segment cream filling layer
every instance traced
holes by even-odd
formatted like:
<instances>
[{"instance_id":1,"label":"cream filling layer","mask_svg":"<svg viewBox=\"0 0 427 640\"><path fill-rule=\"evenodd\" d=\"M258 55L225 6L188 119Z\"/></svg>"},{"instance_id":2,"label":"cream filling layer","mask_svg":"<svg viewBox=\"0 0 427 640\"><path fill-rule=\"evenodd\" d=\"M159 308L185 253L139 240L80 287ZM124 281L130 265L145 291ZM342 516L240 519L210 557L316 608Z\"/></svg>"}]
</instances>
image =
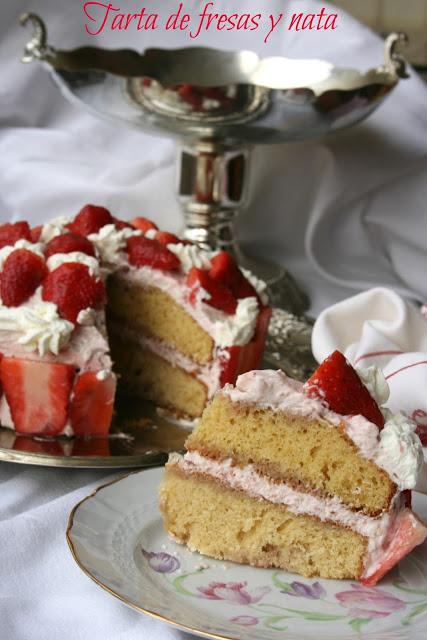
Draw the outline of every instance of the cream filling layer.
<instances>
[{"instance_id":1,"label":"cream filling layer","mask_svg":"<svg viewBox=\"0 0 427 640\"><path fill-rule=\"evenodd\" d=\"M221 365L221 361L230 357L227 351L217 350L213 362L202 366L173 347L161 341L142 334L128 327L124 328L120 322L112 322L111 325L114 332L128 340L135 343L157 355L169 363L171 366L180 368L194 377L205 385L209 400L220 387Z\"/></svg>"},{"instance_id":2,"label":"cream filling layer","mask_svg":"<svg viewBox=\"0 0 427 640\"><path fill-rule=\"evenodd\" d=\"M200 473L211 477L221 482L232 489L241 490L254 498L261 498L273 503L283 505L296 515L303 515L315 517L324 522L334 523L352 530L367 539L367 550L364 562L364 577L372 574L381 562L387 550L387 544L391 533L397 526L398 516L405 509L400 493L396 493L389 511L377 517L371 517L361 513L353 511L347 507L337 498L321 498L311 494L296 490L284 483L276 483L259 474L251 464L241 467L235 465L230 458L220 462L201 455L197 451L186 452L184 457L178 454L171 454L169 463L177 466L186 473Z\"/></svg>"}]
</instances>

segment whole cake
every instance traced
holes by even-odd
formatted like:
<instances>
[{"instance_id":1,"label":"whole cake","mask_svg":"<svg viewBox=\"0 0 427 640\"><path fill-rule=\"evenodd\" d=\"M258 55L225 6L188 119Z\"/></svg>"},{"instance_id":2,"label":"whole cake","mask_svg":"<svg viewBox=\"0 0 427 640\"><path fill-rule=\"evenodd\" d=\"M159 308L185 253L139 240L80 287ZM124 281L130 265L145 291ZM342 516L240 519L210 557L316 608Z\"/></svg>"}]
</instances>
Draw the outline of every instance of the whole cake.
<instances>
[{"instance_id":1,"label":"whole cake","mask_svg":"<svg viewBox=\"0 0 427 640\"><path fill-rule=\"evenodd\" d=\"M317 370L305 385L289 378L281 371L252 371L240 376L235 387L228 385L218 392L204 413L200 423L186 441L186 455L172 454L160 490L160 505L166 528L173 538L206 555L262 567L276 567L305 575L339 579L355 579L372 586L403 557L426 538L427 530L411 509L410 489L414 487L423 459L422 448L413 423L402 414L392 415L380 407L388 397L387 384L379 370L370 369L359 375L340 353L335 351Z\"/></svg>"},{"instance_id":2,"label":"whole cake","mask_svg":"<svg viewBox=\"0 0 427 640\"><path fill-rule=\"evenodd\" d=\"M271 311L266 302L265 285L249 274L242 272L228 253L205 251L166 232L159 231L154 223L139 217L131 224L119 220L103 207L86 205L73 219L59 218L31 230L27 222L0 224L0 424L25 434L64 435L107 435L112 420L117 377L125 389L149 399L179 416L194 418L200 415L207 401L225 383L234 382L238 374L260 364Z\"/></svg>"}]
</instances>

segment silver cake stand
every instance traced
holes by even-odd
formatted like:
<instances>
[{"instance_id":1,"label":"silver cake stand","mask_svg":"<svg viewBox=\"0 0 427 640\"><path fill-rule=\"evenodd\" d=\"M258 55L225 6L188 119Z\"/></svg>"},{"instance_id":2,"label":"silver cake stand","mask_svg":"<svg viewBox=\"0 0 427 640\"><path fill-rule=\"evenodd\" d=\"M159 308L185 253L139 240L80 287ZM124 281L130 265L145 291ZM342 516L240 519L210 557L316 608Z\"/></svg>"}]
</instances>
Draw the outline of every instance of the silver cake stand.
<instances>
[{"instance_id":1,"label":"silver cake stand","mask_svg":"<svg viewBox=\"0 0 427 640\"><path fill-rule=\"evenodd\" d=\"M248 171L252 146L258 144L279 143L317 138L353 125L368 117L395 87L400 78L407 78L405 61L396 51L397 44L406 40L403 34L393 33L385 41L385 63L364 73L349 68L340 68L321 60L300 60L274 57L261 59L252 51L224 51L207 48L187 48L175 50L148 49L143 53L128 49L115 50L87 47L66 51L48 46L46 28L40 17L28 12L21 17L21 25L31 23L35 32L25 48L23 62L40 61L47 67L62 92L73 104L87 109L97 116L141 130L177 138L179 142L178 192L184 216L184 237L204 247L227 250L234 254L240 264L267 282L271 301L276 308L272 320L266 358L270 365L279 367L299 378L305 378L313 365L310 347L310 325L298 317L308 308L308 299L282 267L250 258L242 252L235 235L234 221L248 200Z\"/></svg>"}]
</instances>

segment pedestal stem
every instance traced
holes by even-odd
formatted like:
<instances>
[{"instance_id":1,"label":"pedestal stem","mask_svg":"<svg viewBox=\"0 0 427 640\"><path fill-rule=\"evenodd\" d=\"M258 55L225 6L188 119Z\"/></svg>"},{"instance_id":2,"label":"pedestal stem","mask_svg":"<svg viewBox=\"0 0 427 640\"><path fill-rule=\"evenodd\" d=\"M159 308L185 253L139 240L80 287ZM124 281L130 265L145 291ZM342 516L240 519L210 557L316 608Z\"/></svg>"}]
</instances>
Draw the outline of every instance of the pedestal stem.
<instances>
[{"instance_id":1,"label":"pedestal stem","mask_svg":"<svg viewBox=\"0 0 427 640\"><path fill-rule=\"evenodd\" d=\"M212 140L195 142L193 146L181 148L180 167L178 185L180 199L183 207L185 222L184 237L205 248L228 251L234 255L240 265L250 270L256 275L267 282L272 303L300 316L308 307L308 299L298 287L293 279L282 267L250 258L244 255L239 246L234 231L234 222L241 209L247 202L249 165L251 148L247 147L226 145Z\"/></svg>"}]
</instances>

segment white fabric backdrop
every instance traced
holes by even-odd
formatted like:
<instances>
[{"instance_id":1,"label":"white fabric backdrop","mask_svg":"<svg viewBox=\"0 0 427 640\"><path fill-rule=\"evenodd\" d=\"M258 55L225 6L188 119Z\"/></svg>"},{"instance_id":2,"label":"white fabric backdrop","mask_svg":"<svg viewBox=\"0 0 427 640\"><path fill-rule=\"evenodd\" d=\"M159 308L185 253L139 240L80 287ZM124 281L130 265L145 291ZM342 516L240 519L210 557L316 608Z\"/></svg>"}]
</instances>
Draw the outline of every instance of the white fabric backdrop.
<instances>
[{"instance_id":1,"label":"white fabric backdrop","mask_svg":"<svg viewBox=\"0 0 427 640\"><path fill-rule=\"evenodd\" d=\"M349 295L373 285L391 285L401 293L421 302L427 300L426 256L427 148L427 88L414 74L410 80L403 82L380 110L364 124L326 140L258 149L255 153L252 200L240 223L240 236L259 253L274 256L293 271L311 295L313 314ZM65 48L87 43L113 47L186 46L189 42L183 34L110 33L91 39L84 33L81 2L66 0L4 0L0 7L0 220L27 218L36 223L60 214L72 214L84 203L92 201L109 206L120 216L147 215L171 230L180 228L180 214L174 194L174 145L170 141L107 125L67 104L40 65L20 65L19 58L29 33L17 27L17 18L24 9L38 12L47 20L52 44ZM0 463L0 605L1 637L10 640L102 639L182 638L186 635L132 612L90 583L74 564L66 548L64 533L68 513L73 504L110 476L100 472L49 470ZM339 29L334 32L275 33L265 46L259 33L215 35L205 34L197 44L256 49L263 54L283 54L295 57L323 57L339 64L367 68L382 61L382 45L377 37L340 12ZM318 0L235 0L232 10L273 11L319 10ZM151 0L144 3L122 0L117 5L128 12L143 4L163 13L178 4ZM215 1L216 8L230 12L230 3ZM201 5L194 0L186 0L186 7Z\"/></svg>"}]
</instances>

